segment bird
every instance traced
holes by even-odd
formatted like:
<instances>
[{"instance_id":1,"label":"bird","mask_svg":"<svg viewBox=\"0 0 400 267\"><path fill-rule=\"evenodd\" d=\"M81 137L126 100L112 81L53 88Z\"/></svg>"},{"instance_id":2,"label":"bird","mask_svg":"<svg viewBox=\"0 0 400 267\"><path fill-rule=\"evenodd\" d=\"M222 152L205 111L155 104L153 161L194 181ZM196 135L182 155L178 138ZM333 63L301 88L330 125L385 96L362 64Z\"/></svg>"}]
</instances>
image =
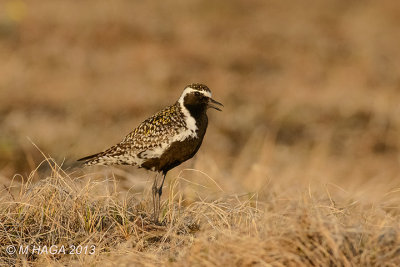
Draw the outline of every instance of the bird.
<instances>
[{"instance_id":1,"label":"bird","mask_svg":"<svg viewBox=\"0 0 400 267\"><path fill-rule=\"evenodd\" d=\"M142 122L119 143L101 152L80 159L86 166L97 165L130 165L145 169L156 173L152 189L153 204L154 212L153 217L155 222L158 224L160 208L160 200L166 175L170 170L193 157L198 151L201 145L207 129L208 123L207 110L210 108L220 111L223 104L217 101L212 98L211 90L205 85L200 83L193 83L186 86L178 100L172 105L168 106Z\"/></svg>"}]
</instances>

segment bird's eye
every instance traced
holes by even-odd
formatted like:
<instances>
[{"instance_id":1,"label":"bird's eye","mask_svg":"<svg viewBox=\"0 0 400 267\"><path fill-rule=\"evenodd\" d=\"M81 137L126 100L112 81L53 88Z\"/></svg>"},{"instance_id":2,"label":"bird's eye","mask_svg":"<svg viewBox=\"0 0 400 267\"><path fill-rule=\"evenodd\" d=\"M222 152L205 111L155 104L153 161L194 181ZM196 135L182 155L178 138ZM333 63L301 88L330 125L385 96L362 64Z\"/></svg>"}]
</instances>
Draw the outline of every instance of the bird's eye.
<instances>
[{"instance_id":1,"label":"bird's eye","mask_svg":"<svg viewBox=\"0 0 400 267\"><path fill-rule=\"evenodd\" d=\"M197 96L201 96L201 93L199 92L195 92L196 97Z\"/></svg>"}]
</instances>

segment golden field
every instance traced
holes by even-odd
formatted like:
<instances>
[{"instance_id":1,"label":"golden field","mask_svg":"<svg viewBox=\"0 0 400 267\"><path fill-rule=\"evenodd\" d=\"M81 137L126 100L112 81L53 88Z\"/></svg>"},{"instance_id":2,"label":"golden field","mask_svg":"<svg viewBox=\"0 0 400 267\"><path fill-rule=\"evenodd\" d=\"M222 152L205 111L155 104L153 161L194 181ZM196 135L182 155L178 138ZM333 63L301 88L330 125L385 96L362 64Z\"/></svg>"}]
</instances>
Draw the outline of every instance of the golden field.
<instances>
[{"instance_id":1,"label":"golden field","mask_svg":"<svg viewBox=\"0 0 400 267\"><path fill-rule=\"evenodd\" d=\"M0 8L0 265L35 266L136 266L400 266L400 260L400 33L400 2L396 1L214 1L171 1L159 3L128 1L2 0ZM143 120L165 106L176 102L185 85L198 81L209 86L214 98L225 105L223 112L209 111L209 127L201 149L194 158L168 173L162 200L162 226L151 223L152 204L150 191L154 174L132 167L83 167L76 163L76 159L102 150L118 142ZM94 254L8 253L6 247L11 246L95 246Z\"/></svg>"}]
</instances>

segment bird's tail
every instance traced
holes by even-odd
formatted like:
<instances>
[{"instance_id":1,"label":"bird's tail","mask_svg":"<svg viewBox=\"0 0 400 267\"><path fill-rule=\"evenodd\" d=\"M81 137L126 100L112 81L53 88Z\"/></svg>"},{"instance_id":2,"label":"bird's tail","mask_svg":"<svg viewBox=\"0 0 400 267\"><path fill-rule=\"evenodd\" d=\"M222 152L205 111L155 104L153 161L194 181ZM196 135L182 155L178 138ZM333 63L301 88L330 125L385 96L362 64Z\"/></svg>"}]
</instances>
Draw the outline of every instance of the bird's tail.
<instances>
[{"instance_id":1,"label":"bird's tail","mask_svg":"<svg viewBox=\"0 0 400 267\"><path fill-rule=\"evenodd\" d=\"M76 161L84 161L82 162L86 165L93 165L97 163L99 158L103 152L99 152L101 153L98 153L81 158Z\"/></svg>"},{"instance_id":2,"label":"bird's tail","mask_svg":"<svg viewBox=\"0 0 400 267\"><path fill-rule=\"evenodd\" d=\"M83 161L86 166L97 165L136 165L136 162L131 160L132 156L127 153L130 147L122 144L118 144L102 152L98 153L79 159L78 161Z\"/></svg>"}]
</instances>

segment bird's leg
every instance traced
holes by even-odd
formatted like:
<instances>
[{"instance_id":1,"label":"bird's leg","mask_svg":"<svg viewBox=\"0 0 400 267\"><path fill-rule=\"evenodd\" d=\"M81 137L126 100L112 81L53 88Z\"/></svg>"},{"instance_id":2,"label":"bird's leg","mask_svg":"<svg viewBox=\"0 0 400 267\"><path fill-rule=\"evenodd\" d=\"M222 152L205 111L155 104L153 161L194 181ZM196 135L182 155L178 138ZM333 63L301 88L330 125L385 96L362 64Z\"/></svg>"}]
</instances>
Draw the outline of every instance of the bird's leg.
<instances>
[{"instance_id":1,"label":"bird's leg","mask_svg":"<svg viewBox=\"0 0 400 267\"><path fill-rule=\"evenodd\" d=\"M162 193L162 190L166 175L166 173L162 172L162 179L161 181L160 179L160 173L157 173L157 174L155 178L152 190L153 195L154 215L154 220L157 224L158 222L160 210L160 205L161 207L160 201ZM161 185L159 185L159 184L160 180L161 182Z\"/></svg>"},{"instance_id":2,"label":"bird's leg","mask_svg":"<svg viewBox=\"0 0 400 267\"><path fill-rule=\"evenodd\" d=\"M159 173L157 173L155 177L155 178L152 189L153 198L154 216L154 222L158 223L159 214L160 208L160 196L158 190L158 185Z\"/></svg>"},{"instance_id":3,"label":"bird's leg","mask_svg":"<svg viewBox=\"0 0 400 267\"><path fill-rule=\"evenodd\" d=\"M162 192L164 181L165 181L166 173L163 172L162 175L162 180L161 184L158 188L157 190L158 198L158 209L160 210L161 203L160 205L160 203Z\"/></svg>"},{"instance_id":4,"label":"bird's leg","mask_svg":"<svg viewBox=\"0 0 400 267\"><path fill-rule=\"evenodd\" d=\"M159 188L158 189L158 193L161 198L163 186L165 179L166 175L167 174L163 172L162 175L163 175L162 182Z\"/></svg>"}]
</instances>

